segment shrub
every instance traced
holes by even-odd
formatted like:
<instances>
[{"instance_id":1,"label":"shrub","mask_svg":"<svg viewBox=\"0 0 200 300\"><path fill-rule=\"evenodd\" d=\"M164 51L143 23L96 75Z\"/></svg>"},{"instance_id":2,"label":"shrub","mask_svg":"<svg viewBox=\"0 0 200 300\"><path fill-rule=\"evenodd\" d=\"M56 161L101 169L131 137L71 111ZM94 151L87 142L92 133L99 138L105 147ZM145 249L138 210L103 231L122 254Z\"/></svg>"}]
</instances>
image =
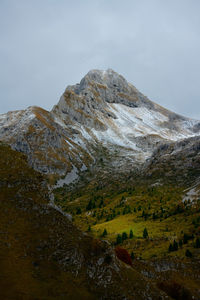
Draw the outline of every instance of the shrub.
<instances>
[{"instance_id":1,"label":"shrub","mask_svg":"<svg viewBox=\"0 0 200 300\"><path fill-rule=\"evenodd\" d=\"M118 247L115 248L115 252L118 259L131 266L132 266L132 260L130 255L127 251L127 250L118 246Z\"/></svg>"}]
</instances>

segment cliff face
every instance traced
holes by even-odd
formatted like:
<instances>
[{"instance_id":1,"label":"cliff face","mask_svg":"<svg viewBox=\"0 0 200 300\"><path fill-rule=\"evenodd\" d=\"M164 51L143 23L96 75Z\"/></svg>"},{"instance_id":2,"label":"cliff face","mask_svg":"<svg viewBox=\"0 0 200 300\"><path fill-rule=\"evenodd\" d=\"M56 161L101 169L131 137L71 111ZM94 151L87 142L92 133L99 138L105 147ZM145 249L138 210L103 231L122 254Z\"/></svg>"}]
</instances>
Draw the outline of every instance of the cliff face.
<instances>
[{"instance_id":1,"label":"cliff face","mask_svg":"<svg viewBox=\"0 0 200 300\"><path fill-rule=\"evenodd\" d=\"M80 83L73 86L68 86L58 102L50 113L38 107L30 107L23 111L10 112L0 116L0 139L8 143L15 149L27 154L30 165L43 173L60 175L74 174L73 178L78 178L79 174L96 163L98 150L103 146L109 151L110 155L117 152L120 164L126 166L127 162L133 167L140 167L152 154L156 147L163 143L199 135L199 122L194 120L183 117L167 110L152 102L121 76L109 68L107 71L92 70L82 79Z\"/></svg>"}]
</instances>

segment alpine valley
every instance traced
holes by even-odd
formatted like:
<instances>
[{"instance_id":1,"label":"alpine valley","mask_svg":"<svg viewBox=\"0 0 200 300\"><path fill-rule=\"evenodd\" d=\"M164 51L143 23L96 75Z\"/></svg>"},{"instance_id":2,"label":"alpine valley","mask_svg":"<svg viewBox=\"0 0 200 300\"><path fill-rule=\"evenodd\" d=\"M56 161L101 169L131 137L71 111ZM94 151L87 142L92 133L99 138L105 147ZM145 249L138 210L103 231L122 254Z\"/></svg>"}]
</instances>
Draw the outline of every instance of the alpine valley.
<instances>
[{"instance_id":1,"label":"alpine valley","mask_svg":"<svg viewBox=\"0 0 200 300\"><path fill-rule=\"evenodd\" d=\"M200 121L187 118L170 111L151 101L120 75L109 68L107 71L92 70L77 84L66 88L58 103L50 111L34 106L0 115L0 206L0 268L0 299L101 299L173 299L196 300L200 298Z\"/></svg>"}]
</instances>

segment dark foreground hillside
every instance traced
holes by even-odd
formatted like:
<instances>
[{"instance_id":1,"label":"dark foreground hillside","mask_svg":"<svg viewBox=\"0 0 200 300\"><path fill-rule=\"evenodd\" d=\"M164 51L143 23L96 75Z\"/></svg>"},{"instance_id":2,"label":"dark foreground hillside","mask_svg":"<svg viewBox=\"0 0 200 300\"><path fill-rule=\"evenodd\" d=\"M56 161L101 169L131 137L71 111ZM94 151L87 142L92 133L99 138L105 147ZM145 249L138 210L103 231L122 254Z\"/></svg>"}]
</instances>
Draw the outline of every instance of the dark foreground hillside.
<instances>
[{"instance_id":1,"label":"dark foreground hillside","mask_svg":"<svg viewBox=\"0 0 200 300\"><path fill-rule=\"evenodd\" d=\"M118 261L108 243L94 239L78 230L68 218L49 204L49 193L43 176L29 167L23 154L11 150L9 146L0 143L0 270L0 299L72 299L117 299L165 299L165 294L152 283L150 279L146 279L134 269Z\"/></svg>"}]
</instances>

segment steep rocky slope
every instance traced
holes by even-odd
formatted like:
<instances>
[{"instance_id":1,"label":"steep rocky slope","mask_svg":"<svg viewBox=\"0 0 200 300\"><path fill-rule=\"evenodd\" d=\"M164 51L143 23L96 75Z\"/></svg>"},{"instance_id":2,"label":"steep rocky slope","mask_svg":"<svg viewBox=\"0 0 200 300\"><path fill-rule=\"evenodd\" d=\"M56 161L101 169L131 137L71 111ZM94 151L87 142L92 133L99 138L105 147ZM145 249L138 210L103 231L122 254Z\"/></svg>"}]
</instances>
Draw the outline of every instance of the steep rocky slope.
<instances>
[{"instance_id":1,"label":"steep rocky slope","mask_svg":"<svg viewBox=\"0 0 200 300\"><path fill-rule=\"evenodd\" d=\"M174 179L175 175L177 181L183 182L188 184L194 182L192 181L200 182L200 136L189 138L177 142L173 142L165 144L160 145L153 153L150 159L147 161L145 167L144 165L145 171L150 176L154 176L158 178L163 178L163 174L165 177L165 179L170 178Z\"/></svg>"},{"instance_id":2,"label":"steep rocky slope","mask_svg":"<svg viewBox=\"0 0 200 300\"><path fill-rule=\"evenodd\" d=\"M85 170L96 164L99 149L105 146L111 155L118 153L118 160L111 161L112 168L121 165L121 171L140 166L150 156L158 145L171 141L175 141L200 134L199 121L186 118L173 113L154 103L144 96L132 85L126 81L123 77L112 70L108 69L107 71L92 70L76 85L67 87L58 104L49 112L37 107L30 107L23 111L10 112L0 116L0 139L8 143L15 149L27 153L29 162L35 169L48 174L67 175L66 179L58 184L68 183L78 177L80 172Z\"/></svg>"},{"instance_id":3,"label":"steep rocky slope","mask_svg":"<svg viewBox=\"0 0 200 300\"><path fill-rule=\"evenodd\" d=\"M0 229L0 266L1 270L0 279L0 298L5 300L10 299L123 299L165 299L164 294L149 281L133 268L126 266L117 259L107 242L96 240L78 230L66 216L54 207L49 199L49 194L44 177L39 173L35 171L28 166L24 155L12 150L6 145L0 144Z\"/></svg>"}]
</instances>

